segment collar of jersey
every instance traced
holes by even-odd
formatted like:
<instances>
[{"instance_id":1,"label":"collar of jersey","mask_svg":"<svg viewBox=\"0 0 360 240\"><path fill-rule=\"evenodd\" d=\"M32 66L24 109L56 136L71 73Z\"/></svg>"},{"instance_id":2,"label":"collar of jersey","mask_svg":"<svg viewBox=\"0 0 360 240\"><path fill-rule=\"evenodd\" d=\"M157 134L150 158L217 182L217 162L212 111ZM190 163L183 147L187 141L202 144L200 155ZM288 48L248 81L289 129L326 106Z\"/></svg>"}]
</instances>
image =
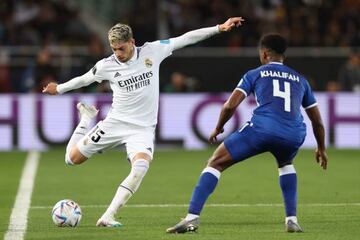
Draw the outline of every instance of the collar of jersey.
<instances>
[{"instance_id":1,"label":"collar of jersey","mask_svg":"<svg viewBox=\"0 0 360 240\"><path fill-rule=\"evenodd\" d=\"M136 46L134 46L134 53L130 60L129 59L126 63L125 61L124 63L118 60L115 54L114 55L116 60L118 64L122 65L126 64L124 65L129 65L136 61L138 57L138 50Z\"/></svg>"},{"instance_id":2,"label":"collar of jersey","mask_svg":"<svg viewBox=\"0 0 360 240\"><path fill-rule=\"evenodd\" d=\"M279 62L270 62L267 64L274 64L283 65L283 63Z\"/></svg>"}]
</instances>

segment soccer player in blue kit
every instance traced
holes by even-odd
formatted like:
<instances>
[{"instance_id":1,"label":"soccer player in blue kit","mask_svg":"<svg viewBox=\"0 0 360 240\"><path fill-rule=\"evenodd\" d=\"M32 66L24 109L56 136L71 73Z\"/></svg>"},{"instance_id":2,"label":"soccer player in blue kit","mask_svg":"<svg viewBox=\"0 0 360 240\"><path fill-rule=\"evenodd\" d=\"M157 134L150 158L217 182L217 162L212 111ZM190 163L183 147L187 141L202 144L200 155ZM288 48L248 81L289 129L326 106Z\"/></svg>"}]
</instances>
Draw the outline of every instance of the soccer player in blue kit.
<instances>
[{"instance_id":1,"label":"soccer player in blue kit","mask_svg":"<svg viewBox=\"0 0 360 240\"><path fill-rule=\"evenodd\" d=\"M300 106L304 108L312 124L313 132L317 142L317 148L315 152L316 160L323 169L327 169L327 156L324 141L324 128L316 100L306 79L294 70L283 64L285 58L284 54L287 46L286 40L280 34L272 33L263 36L260 41L259 48L260 59L262 66L247 72L242 78L236 88L223 106L217 125L209 137L209 143L216 143L218 135L222 133L225 123L231 118L237 107L248 95L254 94L257 102L258 107L254 110L252 119L239 130L233 133L224 140L214 152L210 158L206 167L203 171L193 192L187 215L184 219L174 226L167 229L167 233L183 233L197 231L199 224L199 217L206 200L215 188L222 171L235 164L258 154L269 152L275 157L278 165L280 186L282 191L286 214L285 223L286 232L303 232L296 218L297 198L297 178L295 169L292 162L306 136L306 126L301 115Z\"/></svg>"}]
</instances>

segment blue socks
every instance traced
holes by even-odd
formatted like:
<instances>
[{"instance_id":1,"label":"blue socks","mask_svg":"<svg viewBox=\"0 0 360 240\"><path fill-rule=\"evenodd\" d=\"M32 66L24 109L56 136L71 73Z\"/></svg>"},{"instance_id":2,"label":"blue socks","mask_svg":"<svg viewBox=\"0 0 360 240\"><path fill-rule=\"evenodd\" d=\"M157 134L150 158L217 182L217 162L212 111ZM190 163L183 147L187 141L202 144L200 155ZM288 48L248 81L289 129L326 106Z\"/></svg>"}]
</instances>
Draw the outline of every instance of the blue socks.
<instances>
[{"instance_id":1,"label":"blue socks","mask_svg":"<svg viewBox=\"0 0 360 240\"><path fill-rule=\"evenodd\" d=\"M279 169L279 181L282 192L284 202L285 206L286 217L295 216L296 216L297 200L297 177L295 169L293 165L287 165Z\"/></svg>"},{"instance_id":2,"label":"blue socks","mask_svg":"<svg viewBox=\"0 0 360 240\"><path fill-rule=\"evenodd\" d=\"M216 186L221 174L217 169L210 167L206 167L203 171L198 181L198 183L193 192L188 211L188 213L196 215L200 215L201 212L206 201L209 196L214 190Z\"/></svg>"},{"instance_id":3,"label":"blue socks","mask_svg":"<svg viewBox=\"0 0 360 240\"><path fill-rule=\"evenodd\" d=\"M211 193L215 190L216 186L221 174L217 169L210 167L206 167L203 171L193 192L188 211L189 215L200 215L200 214L207 199ZM286 217L296 216L297 200L297 177L295 169L293 165L287 165L279 169L279 181L283 196L285 207Z\"/></svg>"}]
</instances>

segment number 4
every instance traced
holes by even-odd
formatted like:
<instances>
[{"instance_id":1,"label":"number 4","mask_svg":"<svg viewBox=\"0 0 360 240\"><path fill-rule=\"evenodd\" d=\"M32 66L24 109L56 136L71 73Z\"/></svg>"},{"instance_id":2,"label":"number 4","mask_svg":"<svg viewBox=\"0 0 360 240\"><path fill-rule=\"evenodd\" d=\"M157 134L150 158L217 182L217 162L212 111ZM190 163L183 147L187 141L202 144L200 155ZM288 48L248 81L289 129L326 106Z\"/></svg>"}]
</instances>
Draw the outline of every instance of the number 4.
<instances>
[{"instance_id":1,"label":"number 4","mask_svg":"<svg viewBox=\"0 0 360 240\"><path fill-rule=\"evenodd\" d=\"M290 87L290 83L288 82L284 82L284 91L280 91L279 82L279 80L275 79L273 79L273 96L275 97L279 97L284 99L284 109L286 112L290 112L291 110L290 103L291 105L291 101L290 92L291 94Z\"/></svg>"}]
</instances>

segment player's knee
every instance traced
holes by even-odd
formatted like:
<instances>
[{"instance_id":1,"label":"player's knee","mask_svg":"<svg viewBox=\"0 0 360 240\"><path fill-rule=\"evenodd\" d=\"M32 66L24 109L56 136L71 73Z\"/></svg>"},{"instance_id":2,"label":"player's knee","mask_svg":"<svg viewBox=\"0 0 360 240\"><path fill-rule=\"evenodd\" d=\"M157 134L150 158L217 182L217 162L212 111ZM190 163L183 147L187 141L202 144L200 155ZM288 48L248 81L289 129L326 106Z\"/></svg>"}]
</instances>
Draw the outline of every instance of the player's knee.
<instances>
[{"instance_id":1,"label":"player's knee","mask_svg":"<svg viewBox=\"0 0 360 240\"><path fill-rule=\"evenodd\" d=\"M210 163L206 166L211 167L219 171L219 172L223 172L225 169L222 165L211 163Z\"/></svg>"},{"instance_id":2,"label":"player's knee","mask_svg":"<svg viewBox=\"0 0 360 240\"><path fill-rule=\"evenodd\" d=\"M284 161L279 161L278 159L277 163L278 161L278 168L282 168L288 166L288 165L292 165L292 160Z\"/></svg>"},{"instance_id":3,"label":"player's knee","mask_svg":"<svg viewBox=\"0 0 360 240\"><path fill-rule=\"evenodd\" d=\"M65 157L65 161L66 165L73 166L74 164L74 163L71 159L68 152L66 152Z\"/></svg>"},{"instance_id":4,"label":"player's knee","mask_svg":"<svg viewBox=\"0 0 360 240\"><path fill-rule=\"evenodd\" d=\"M214 154L208 161L207 167L208 166L214 168L221 172L222 172L235 163L229 156L225 155L218 154Z\"/></svg>"},{"instance_id":5,"label":"player's knee","mask_svg":"<svg viewBox=\"0 0 360 240\"><path fill-rule=\"evenodd\" d=\"M71 165L77 165L82 163L86 160L88 159L83 155L80 152L76 147L73 147L68 155L68 159L67 160L73 164L68 164Z\"/></svg>"},{"instance_id":6,"label":"player's knee","mask_svg":"<svg viewBox=\"0 0 360 240\"><path fill-rule=\"evenodd\" d=\"M221 162L221 160L220 162L218 157L217 159L217 157L213 155L213 156L210 157L207 163L207 166L210 167L214 168L221 172L224 170L225 170L222 165Z\"/></svg>"},{"instance_id":7,"label":"player's knee","mask_svg":"<svg viewBox=\"0 0 360 240\"><path fill-rule=\"evenodd\" d=\"M152 159L151 156L145 153L137 153L133 158L131 162L132 166L132 170L131 170L133 178L137 179L141 178L142 179L144 177L148 170L150 166L150 163Z\"/></svg>"},{"instance_id":8,"label":"player's knee","mask_svg":"<svg viewBox=\"0 0 360 240\"><path fill-rule=\"evenodd\" d=\"M132 165L132 171L134 174L134 178L141 178L146 174L148 170L150 165L150 161L148 160L143 159L139 159L135 161L134 162Z\"/></svg>"}]
</instances>

